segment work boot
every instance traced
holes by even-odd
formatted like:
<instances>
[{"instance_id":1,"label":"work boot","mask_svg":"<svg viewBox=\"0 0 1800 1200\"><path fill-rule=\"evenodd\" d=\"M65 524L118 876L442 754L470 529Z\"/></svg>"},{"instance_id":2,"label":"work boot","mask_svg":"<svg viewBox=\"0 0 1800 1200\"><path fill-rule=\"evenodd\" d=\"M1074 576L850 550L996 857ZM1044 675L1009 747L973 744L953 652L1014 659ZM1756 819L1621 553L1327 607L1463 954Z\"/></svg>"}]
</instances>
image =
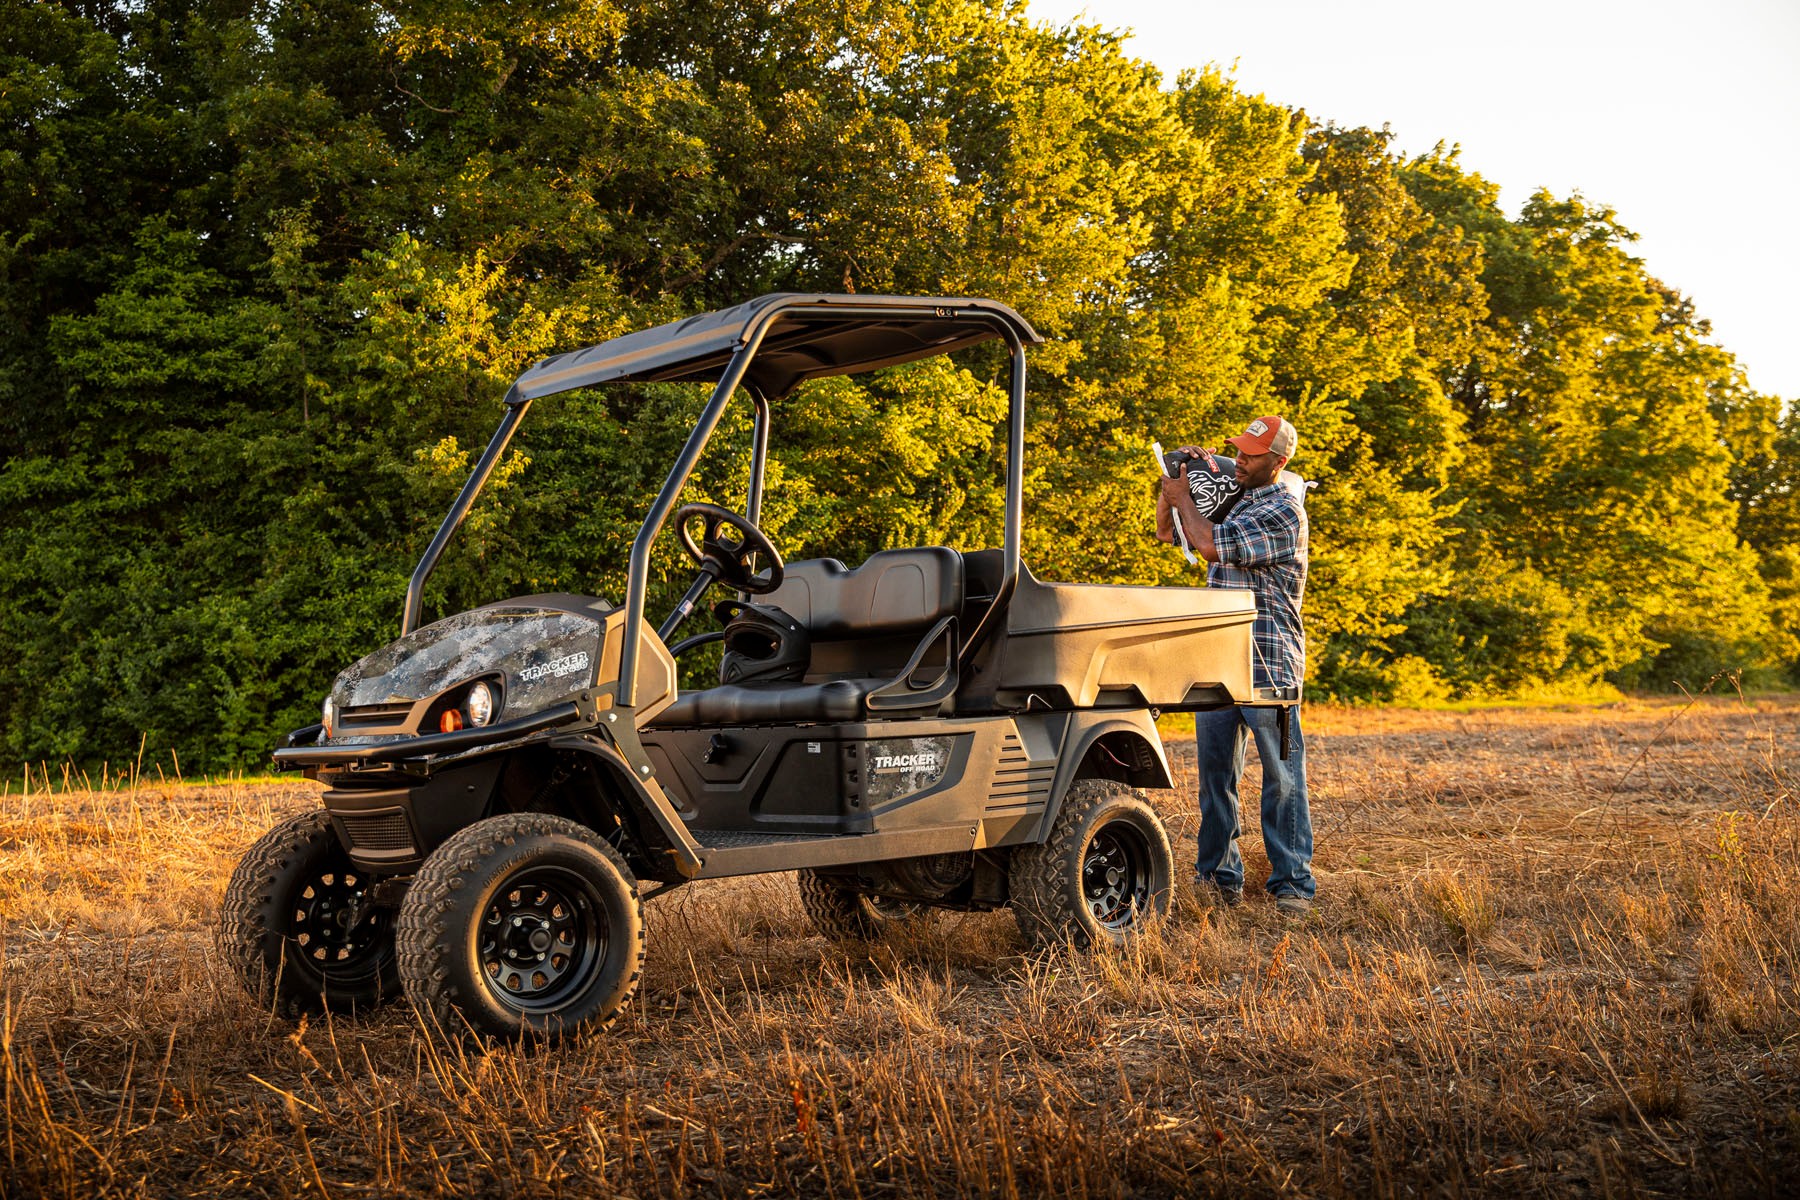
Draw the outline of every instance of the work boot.
<instances>
[{"instance_id":1,"label":"work boot","mask_svg":"<svg viewBox=\"0 0 1800 1200\"><path fill-rule=\"evenodd\" d=\"M1313 912L1314 903L1312 899L1295 894L1289 894L1276 897L1276 907L1281 917L1297 920L1305 919Z\"/></svg>"},{"instance_id":2,"label":"work boot","mask_svg":"<svg viewBox=\"0 0 1800 1200\"><path fill-rule=\"evenodd\" d=\"M1243 890L1240 886L1233 888L1202 880L1196 887L1204 905L1211 908L1235 908L1243 903Z\"/></svg>"}]
</instances>

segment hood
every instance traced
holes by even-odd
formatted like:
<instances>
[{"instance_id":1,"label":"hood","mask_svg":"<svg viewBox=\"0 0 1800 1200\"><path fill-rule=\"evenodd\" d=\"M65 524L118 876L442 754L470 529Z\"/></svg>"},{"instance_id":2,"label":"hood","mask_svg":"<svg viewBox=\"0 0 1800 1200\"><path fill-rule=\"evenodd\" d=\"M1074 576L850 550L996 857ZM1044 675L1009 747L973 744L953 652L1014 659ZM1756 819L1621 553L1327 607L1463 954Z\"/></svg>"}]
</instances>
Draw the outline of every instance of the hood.
<instances>
[{"instance_id":1,"label":"hood","mask_svg":"<svg viewBox=\"0 0 1800 1200\"><path fill-rule=\"evenodd\" d=\"M337 676L331 694L346 735L353 735L353 725L388 726L389 720L356 720L360 712L373 719L381 708L403 720L401 709L478 678L500 683L496 723L529 715L570 698L591 685L599 665L604 619L613 606L600 599L568 596L530 596L489 605L424 626L361 659ZM334 740L365 740L340 736Z\"/></svg>"}]
</instances>

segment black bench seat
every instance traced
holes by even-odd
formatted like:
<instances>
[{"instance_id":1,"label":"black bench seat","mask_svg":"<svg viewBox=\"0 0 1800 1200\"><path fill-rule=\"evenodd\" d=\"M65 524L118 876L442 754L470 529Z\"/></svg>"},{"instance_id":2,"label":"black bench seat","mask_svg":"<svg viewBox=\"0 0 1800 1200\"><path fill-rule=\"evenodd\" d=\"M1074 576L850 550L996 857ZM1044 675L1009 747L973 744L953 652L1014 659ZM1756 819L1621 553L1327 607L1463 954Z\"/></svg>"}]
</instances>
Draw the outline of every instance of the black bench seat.
<instances>
[{"instance_id":1,"label":"black bench seat","mask_svg":"<svg viewBox=\"0 0 1800 1200\"><path fill-rule=\"evenodd\" d=\"M724 725L856 721L870 715L870 696L892 686L928 634L961 611L964 594L963 556L944 546L879 551L854 570L831 558L788 564L782 585L757 602L778 607L803 624L812 640L812 662L804 681L729 684L682 694L651 723L660 728ZM957 647L954 635L944 638L943 671L954 673ZM941 688L921 689L919 708L934 710L943 699ZM881 715L916 715L890 700L891 690L881 699ZM935 664L914 674L940 674Z\"/></svg>"},{"instance_id":2,"label":"black bench seat","mask_svg":"<svg viewBox=\"0 0 1800 1200\"><path fill-rule=\"evenodd\" d=\"M866 696L889 681L881 679L854 679L811 683L803 682L723 685L683 694L651 723L658 728L709 725L742 725L856 721L866 715Z\"/></svg>"}]
</instances>

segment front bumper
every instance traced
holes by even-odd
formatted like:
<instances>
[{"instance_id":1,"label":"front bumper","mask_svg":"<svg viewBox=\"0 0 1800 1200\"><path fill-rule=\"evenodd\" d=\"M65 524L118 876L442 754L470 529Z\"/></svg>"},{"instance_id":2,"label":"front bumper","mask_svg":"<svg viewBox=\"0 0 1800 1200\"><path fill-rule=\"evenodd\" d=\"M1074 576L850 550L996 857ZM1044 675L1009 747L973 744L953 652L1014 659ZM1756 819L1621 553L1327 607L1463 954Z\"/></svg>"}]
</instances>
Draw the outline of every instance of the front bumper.
<instances>
[{"instance_id":1,"label":"front bumper","mask_svg":"<svg viewBox=\"0 0 1800 1200\"><path fill-rule=\"evenodd\" d=\"M495 796L507 764L518 760L513 751L542 745L554 754L581 754L600 767L628 824L633 824L647 860L647 877L666 880L694 877L702 865L697 847L659 783L635 733L635 711L611 707L611 694L589 691L540 712L493 726L372 743L319 745L320 725L294 731L272 755L279 770L301 769L328 787L321 798L353 860L369 870L398 874L410 871L451 834L482 817Z\"/></svg>"},{"instance_id":2,"label":"front bumper","mask_svg":"<svg viewBox=\"0 0 1800 1200\"><path fill-rule=\"evenodd\" d=\"M529 716L490 726L407 738L392 742L321 746L293 745L293 741L317 726L290 735L289 744L273 752L277 768L285 770L313 767L331 767L402 763L492 746L580 721L584 714L577 702L568 702Z\"/></svg>"},{"instance_id":3,"label":"front bumper","mask_svg":"<svg viewBox=\"0 0 1800 1200\"><path fill-rule=\"evenodd\" d=\"M522 739L571 725L592 714L571 701L525 717L490 726L375 743L316 745L322 726L296 730L272 756L279 770L303 769L328 785L320 800L330 814L337 835L355 863L367 870L394 874L409 873L450 834L483 816L507 755L478 752L519 743Z\"/></svg>"}]
</instances>

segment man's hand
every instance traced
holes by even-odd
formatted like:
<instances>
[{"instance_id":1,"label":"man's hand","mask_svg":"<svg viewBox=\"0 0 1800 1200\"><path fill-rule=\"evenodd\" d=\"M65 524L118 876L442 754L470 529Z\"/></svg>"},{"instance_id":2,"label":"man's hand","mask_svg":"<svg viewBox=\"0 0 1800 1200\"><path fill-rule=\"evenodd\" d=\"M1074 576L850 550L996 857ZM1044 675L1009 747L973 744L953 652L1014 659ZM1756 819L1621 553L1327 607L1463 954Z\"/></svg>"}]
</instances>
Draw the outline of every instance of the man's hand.
<instances>
[{"instance_id":1,"label":"man's hand","mask_svg":"<svg viewBox=\"0 0 1800 1200\"><path fill-rule=\"evenodd\" d=\"M1173 521L1180 520L1190 547L1194 553L1209 562L1218 562L1218 557L1212 534L1212 523L1200 514L1187 484L1186 473L1182 472L1175 476L1161 478L1158 507L1158 537L1167 541L1174 541ZM1182 447L1183 454L1202 455L1212 451L1194 447Z\"/></svg>"}]
</instances>

